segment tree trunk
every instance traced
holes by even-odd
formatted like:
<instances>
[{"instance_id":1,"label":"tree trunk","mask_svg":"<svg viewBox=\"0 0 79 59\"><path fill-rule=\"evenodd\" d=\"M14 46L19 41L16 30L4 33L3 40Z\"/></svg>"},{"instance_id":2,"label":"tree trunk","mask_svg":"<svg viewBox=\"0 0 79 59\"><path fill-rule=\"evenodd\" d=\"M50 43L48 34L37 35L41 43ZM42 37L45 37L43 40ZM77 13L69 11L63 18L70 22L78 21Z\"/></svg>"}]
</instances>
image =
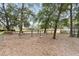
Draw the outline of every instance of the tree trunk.
<instances>
[{"instance_id":1,"label":"tree trunk","mask_svg":"<svg viewBox=\"0 0 79 59\"><path fill-rule=\"evenodd\" d=\"M48 33L47 32L47 28L44 28L44 34Z\"/></svg>"},{"instance_id":2,"label":"tree trunk","mask_svg":"<svg viewBox=\"0 0 79 59\"><path fill-rule=\"evenodd\" d=\"M22 24L20 24L20 33L23 33L22 28Z\"/></svg>"},{"instance_id":3,"label":"tree trunk","mask_svg":"<svg viewBox=\"0 0 79 59\"><path fill-rule=\"evenodd\" d=\"M7 31L10 31L10 28L8 24L6 27Z\"/></svg>"},{"instance_id":4,"label":"tree trunk","mask_svg":"<svg viewBox=\"0 0 79 59\"><path fill-rule=\"evenodd\" d=\"M51 14L50 12L49 16L46 21L44 30L44 34L47 34L47 30L49 23L49 19Z\"/></svg>"},{"instance_id":5,"label":"tree trunk","mask_svg":"<svg viewBox=\"0 0 79 59\"><path fill-rule=\"evenodd\" d=\"M78 21L77 27L78 31L77 32L77 37L79 37L79 23Z\"/></svg>"},{"instance_id":6,"label":"tree trunk","mask_svg":"<svg viewBox=\"0 0 79 59\"><path fill-rule=\"evenodd\" d=\"M62 7L62 3L61 6L60 5L58 16L55 22L54 32L53 37L53 39L56 39L56 34L58 22L60 17Z\"/></svg>"},{"instance_id":7,"label":"tree trunk","mask_svg":"<svg viewBox=\"0 0 79 59\"><path fill-rule=\"evenodd\" d=\"M22 29L23 25L23 15L24 3L22 3L21 15L20 26L20 33L23 33Z\"/></svg>"},{"instance_id":8,"label":"tree trunk","mask_svg":"<svg viewBox=\"0 0 79 59\"><path fill-rule=\"evenodd\" d=\"M72 17L72 4L70 4L70 37L73 37L73 33L72 28L73 30L72 26L73 24Z\"/></svg>"},{"instance_id":9,"label":"tree trunk","mask_svg":"<svg viewBox=\"0 0 79 59\"><path fill-rule=\"evenodd\" d=\"M79 37L79 28L78 30L77 37Z\"/></svg>"}]
</instances>

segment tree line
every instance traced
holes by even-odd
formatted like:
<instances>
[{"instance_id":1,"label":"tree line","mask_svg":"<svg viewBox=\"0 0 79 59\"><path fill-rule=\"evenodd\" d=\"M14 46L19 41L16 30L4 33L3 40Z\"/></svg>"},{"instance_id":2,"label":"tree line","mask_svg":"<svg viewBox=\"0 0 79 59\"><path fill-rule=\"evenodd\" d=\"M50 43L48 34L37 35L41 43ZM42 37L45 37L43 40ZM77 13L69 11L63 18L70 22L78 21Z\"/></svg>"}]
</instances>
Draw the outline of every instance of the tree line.
<instances>
[{"instance_id":1,"label":"tree line","mask_svg":"<svg viewBox=\"0 0 79 59\"><path fill-rule=\"evenodd\" d=\"M14 27L19 27L19 32L20 34L23 33L23 26L26 27L32 26L30 24L30 22L34 23L32 24L33 26L36 22L38 24L36 25L38 28L39 29L44 29L44 34L48 33L47 32L47 29L53 29L54 33L53 31L53 39L57 39L56 38L57 29L60 29L64 27L68 27L70 30L70 37L73 37L74 35L73 30L75 26L78 30L77 33L77 37L79 37L79 19L78 21L79 17L78 18L79 14L79 4L65 3L43 3L39 4L38 2L38 4L32 3L13 3L15 4L11 3L1 3L0 6L0 26L4 27L6 30L6 31L10 31L13 30ZM41 7L41 8L36 14L35 10L36 12L35 8L38 9L39 7L40 5Z\"/></svg>"}]
</instances>

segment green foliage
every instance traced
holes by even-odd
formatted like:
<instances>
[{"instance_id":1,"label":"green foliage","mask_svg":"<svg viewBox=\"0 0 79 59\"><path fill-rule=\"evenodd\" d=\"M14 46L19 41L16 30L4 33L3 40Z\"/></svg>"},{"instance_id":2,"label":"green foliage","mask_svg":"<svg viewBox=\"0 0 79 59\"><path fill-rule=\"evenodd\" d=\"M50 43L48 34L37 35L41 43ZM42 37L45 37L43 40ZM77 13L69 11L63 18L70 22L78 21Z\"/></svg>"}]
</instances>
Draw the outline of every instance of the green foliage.
<instances>
[{"instance_id":1,"label":"green foliage","mask_svg":"<svg viewBox=\"0 0 79 59\"><path fill-rule=\"evenodd\" d=\"M37 20L38 20L40 27L44 29L45 28L49 28L53 25L51 25L53 20L55 19L53 19L55 8L55 4L50 4L52 3L48 4L46 3L42 5L42 7L43 5L42 10L40 10L37 16L38 16Z\"/></svg>"},{"instance_id":2,"label":"green foliage","mask_svg":"<svg viewBox=\"0 0 79 59\"><path fill-rule=\"evenodd\" d=\"M68 26L69 24L68 23L68 19L63 19L59 22L64 26Z\"/></svg>"}]
</instances>

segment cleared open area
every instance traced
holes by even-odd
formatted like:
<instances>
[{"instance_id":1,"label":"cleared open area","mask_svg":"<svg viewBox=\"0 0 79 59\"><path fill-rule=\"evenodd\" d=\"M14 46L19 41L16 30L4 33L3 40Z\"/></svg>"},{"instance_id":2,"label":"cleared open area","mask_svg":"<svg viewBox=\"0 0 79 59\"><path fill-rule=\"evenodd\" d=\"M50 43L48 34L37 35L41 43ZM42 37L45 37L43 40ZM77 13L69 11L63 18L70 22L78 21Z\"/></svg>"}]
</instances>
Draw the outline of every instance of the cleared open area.
<instances>
[{"instance_id":1,"label":"cleared open area","mask_svg":"<svg viewBox=\"0 0 79 59\"><path fill-rule=\"evenodd\" d=\"M79 38L73 38L68 36L70 35L64 34L57 34L57 39L52 39L52 34L46 34L48 35L42 34L41 38L39 35L35 34L34 33L32 38L31 35L32 34L27 33L29 34L24 34L20 36L16 33L15 35L15 33L13 34L10 35L10 34L1 35L0 38L0 55L5 55L9 56L7 55L16 56L14 55L21 56L19 55L23 56L21 55L28 56L39 56L37 55L44 56L48 56L46 55L50 56L54 56L59 55L57 56L63 55L61 56L66 55L64 56L69 55L67 56L74 55L79 55Z\"/></svg>"}]
</instances>

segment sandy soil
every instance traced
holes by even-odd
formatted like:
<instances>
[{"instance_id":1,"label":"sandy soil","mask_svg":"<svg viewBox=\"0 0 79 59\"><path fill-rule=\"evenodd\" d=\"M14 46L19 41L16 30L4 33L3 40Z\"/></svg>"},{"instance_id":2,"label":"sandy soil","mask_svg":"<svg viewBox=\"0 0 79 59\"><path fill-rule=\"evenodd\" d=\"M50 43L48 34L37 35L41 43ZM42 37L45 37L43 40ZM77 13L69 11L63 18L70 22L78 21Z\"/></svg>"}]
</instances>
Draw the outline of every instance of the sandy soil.
<instances>
[{"instance_id":1,"label":"sandy soil","mask_svg":"<svg viewBox=\"0 0 79 59\"><path fill-rule=\"evenodd\" d=\"M50 34L46 36L47 35L42 35L40 38L39 35L35 34L34 34L32 38L30 34L25 34L21 36L17 35L19 34L15 34L9 35L5 34L5 35L0 36L0 55L7 56L64 56L62 55L67 56L76 55L77 56L78 55L79 57L79 38L70 38L69 35L65 34L59 34L57 35L57 39L56 40L52 39L52 35Z\"/></svg>"}]
</instances>

